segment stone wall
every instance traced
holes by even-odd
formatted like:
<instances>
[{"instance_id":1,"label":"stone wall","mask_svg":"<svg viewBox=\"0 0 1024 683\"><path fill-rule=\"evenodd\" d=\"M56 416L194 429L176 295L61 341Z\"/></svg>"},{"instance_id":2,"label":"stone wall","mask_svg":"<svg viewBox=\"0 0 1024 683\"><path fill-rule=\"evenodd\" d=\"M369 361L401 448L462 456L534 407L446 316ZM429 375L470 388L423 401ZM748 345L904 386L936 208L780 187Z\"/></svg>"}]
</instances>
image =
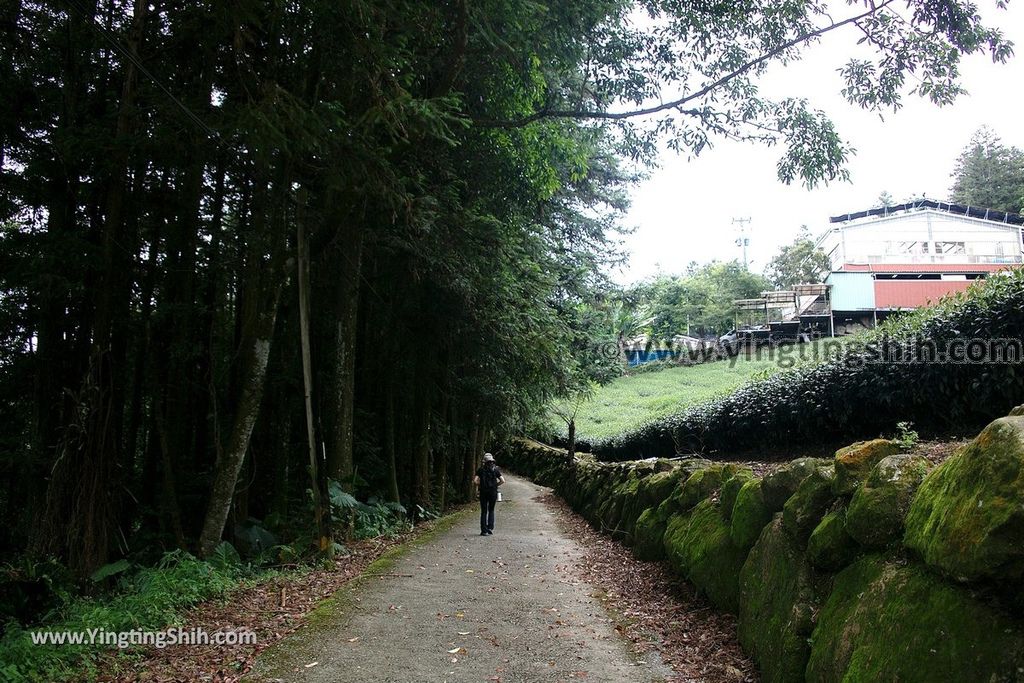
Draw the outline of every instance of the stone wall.
<instances>
[{"instance_id":1,"label":"stone wall","mask_svg":"<svg viewBox=\"0 0 1024 683\"><path fill-rule=\"evenodd\" d=\"M758 664L765 681L1024 681L1024 408L993 422L974 441L935 469L924 457L902 453L887 440L861 442L839 450L832 459L799 458L760 478L747 468L689 457L604 464L582 454L569 463L566 452L524 439L513 442L501 464L552 488L597 528L631 546L639 559L662 560L695 585L715 607L738 615L740 642Z\"/></svg>"}]
</instances>

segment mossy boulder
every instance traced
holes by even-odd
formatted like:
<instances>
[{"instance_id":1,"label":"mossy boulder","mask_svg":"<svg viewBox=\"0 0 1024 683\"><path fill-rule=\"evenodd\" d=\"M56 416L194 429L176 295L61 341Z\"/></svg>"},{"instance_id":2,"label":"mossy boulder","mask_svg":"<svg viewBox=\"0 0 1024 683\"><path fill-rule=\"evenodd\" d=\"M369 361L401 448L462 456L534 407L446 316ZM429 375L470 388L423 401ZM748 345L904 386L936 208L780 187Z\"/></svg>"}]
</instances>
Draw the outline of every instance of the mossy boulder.
<instances>
[{"instance_id":1,"label":"mossy boulder","mask_svg":"<svg viewBox=\"0 0 1024 683\"><path fill-rule=\"evenodd\" d=\"M801 547L805 546L810 535L836 499L832 489L835 477L835 468L830 466L815 468L800 484L795 492L785 503L783 509L783 528L797 540Z\"/></svg>"},{"instance_id":2,"label":"mossy boulder","mask_svg":"<svg viewBox=\"0 0 1024 683\"><path fill-rule=\"evenodd\" d=\"M857 543L846 530L846 511L843 507L826 514L810 535L807 545L807 556L812 565L829 572L838 571L852 562L860 551Z\"/></svg>"},{"instance_id":3,"label":"mossy boulder","mask_svg":"<svg viewBox=\"0 0 1024 683\"><path fill-rule=\"evenodd\" d=\"M681 512L691 509L721 487L723 480L723 473L724 465L715 464L695 471L677 488L671 498L677 510Z\"/></svg>"},{"instance_id":4,"label":"mossy boulder","mask_svg":"<svg viewBox=\"0 0 1024 683\"><path fill-rule=\"evenodd\" d=\"M608 498L606 491L608 480L608 473L593 463L583 461L575 472L575 477L566 479L564 487L557 491L563 498L586 519L593 523L601 506L607 504Z\"/></svg>"},{"instance_id":5,"label":"mossy boulder","mask_svg":"<svg viewBox=\"0 0 1024 683\"><path fill-rule=\"evenodd\" d=\"M645 478L641 481L637 492L638 498L645 508L658 505L669 496L680 480L685 471L680 468L674 468L669 470L657 472Z\"/></svg>"},{"instance_id":6,"label":"mossy boulder","mask_svg":"<svg viewBox=\"0 0 1024 683\"><path fill-rule=\"evenodd\" d=\"M743 485L754 478L753 471L749 468L742 468L733 473L722 485L720 493L720 508L722 513L726 519L730 519L735 502L738 494Z\"/></svg>"},{"instance_id":7,"label":"mossy boulder","mask_svg":"<svg viewBox=\"0 0 1024 683\"><path fill-rule=\"evenodd\" d=\"M777 516L765 529L747 557L740 574L739 640L745 651L750 654L758 665L764 681L785 683L803 680L805 666L810 652L808 638L812 632L818 603L811 569L793 539L783 531L781 517Z\"/></svg>"},{"instance_id":8,"label":"mossy boulder","mask_svg":"<svg viewBox=\"0 0 1024 683\"><path fill-rule=\"evenodd\" d=\"M1024 576L1024 417L1005 417L992 422L972 443L931 472L925 479L915 496L906 520L905 544L918 553L930 565L950 576L962 580L993 579L1017 582Z\"/></svg>"},{"instance_id":9,"label":"mossy boulder","mask_svg":"<svg viewBox=\"0 0 1024 683\"><path fill-rule=\"evenodd\" d=\"M645 476L639 480L634 494L624 502L621 518L621 525L626 534L623 540L628 544L634 540L636 522L644 510L657 506L669 496L674 488L678 483L683 473L682 469L674 468L669 470L661 471Z\"/></svg>"},{"instance_id":10,"label":"mossy boulder","mask_svg":"<svg viewBox=\"0 0 1024 683\"><path fill-rule=\"evenodd\" d=\"M899 541L902 537L904 521L915 493L931 467L929 461L922 456L902 454L885 457L873 468L866 481L853 495L846 517L846 530L857 542L866 547L879 549Z\"/></svg>"},{"instance_id":11,"label":"mossy boulder","mask_svg":"<svg viewBox=\"0 0 1024 683\"><path fill-rule=\"evenodd\" d=\"M1017 406L1010 411L1009 416L1013 416L1018 417L1024 416L1024 404Z\"/></svg>"},{"instance_id":12,"label":"mossy boulder","mask_svg":"<svg viewBox=\"0 0 1024 683\"><path fill-rule=\"evenodd\" d=\"M861 483L865 481L876 464L886 457L898 454L900 450L898 445L892 441L884 439L876 439L854 443L837 451L834 456L834 460L836 475L834 487L836 495L848 495L853 493Z\"/></svg>"},{"instance_id":13,"label":"mossy boulder","mask_svg":"<svg viewBox=\"0 0 1024 683\"><path fill-rule=\"evenodd\" d=\"M626 531L623 517L630 502L636 499L639 485L641 478L637 472L633 471L629 475L626 480L616 485L611 491L611 503L603 512L601 521L605 530L609 532L619 532L614 535L621 539Z\"/></svg>"},{"instance_id":14,"label":"mossy boulder","mask_svg":"<svg viewBox=\"0 0 1024 683\"><path fill-rule=\"evenodd\" d=\"M801 482L819 467L830 463L822 459L810 458L799 458L783 465L763 478L762 483L762 491L765 503L772 513L781 511L785 503L796 491Z\"/></svg>"},{"instance_id":15,"label":"mossy boulder","mask_svg":"<svg viewBox=\"0 0 1024 683\"><path fill-rule=\"evenodd\" d=\"M946 582L919 565L899 566L874 555L861 559L838 574L812 636L811 654L806 671L807 682L864 681L899 681L929 683L936 681L969 681L988 682L1021 680L1024 663L1024 635L1019 622L974 597L966 590Z\"/></svg>"},{"instance_id":16,"label":"mossy boulder","mask_svg":"<svg viewBox=\"0 0 1024 683\"><path fill-rule=\"evenodd\" d=\"M765 526L772 521L772 510L765 504L762 488L762 480L753 479L744 483L737 493L731 516L730 535L735 545L741 548L750 548L757 540Z\"/></svg>"},{"instance_id":17,"label":"mossy boulder","mask_svg":"<svg viewBox=\"0 0 1024 683\"><path fill-rule=\"evenodd\" d=\"M665 558L663 539L665 532L668 515L666 510L659 506L658 508L649 508L640 515L634 527L633 538L633 553L639 559L649 561L659 560Z\"/></svg>"},{"instance_id":18,"label":"mossy boulder","mask_svg":"<svg viewBox=\"0 0 1024 683\"><path fill-rule=\"evenodd\" d=\"M679 573L687 578L718 608L733 613L737 613L739 598L739 577L747 552L733 543L730 536L728 522L724 520L717 504L705 499L687 513L678 513L669 518L664 538L665 549L668 560Z\"/></svg>"},{"instance_id":19,"label":"mossy boulder","mask_svg":"<svg viewBox=\"0 0 1024 683\"><path fill-rule=\"evenodd\" d=\"M712 461L705 458L695 457L681 457L674 460L677 466L681 468L689 474L712 465Z\"/></svg>"},{"instance_id":20,"label":"mossy boulder","mask_svg":"<svg viewBox=\"0 0 1024 683\"><path fill-rule=\"evenodd\" d=\"M654 461L654 472L659 473L673 470L678 468L678 463L668 458L659 458Z\"/></svg>"}]
</instances>

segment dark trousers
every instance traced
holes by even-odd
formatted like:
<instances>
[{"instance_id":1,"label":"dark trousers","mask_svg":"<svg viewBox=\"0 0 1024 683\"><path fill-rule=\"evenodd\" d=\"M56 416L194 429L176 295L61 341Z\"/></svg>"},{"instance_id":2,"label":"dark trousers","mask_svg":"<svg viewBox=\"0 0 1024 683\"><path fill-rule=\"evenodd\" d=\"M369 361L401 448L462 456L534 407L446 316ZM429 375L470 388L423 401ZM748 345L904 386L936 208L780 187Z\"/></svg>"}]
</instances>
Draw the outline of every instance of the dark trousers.
<instances>
[{"instance_id":1,"label":"dark trousers","mask_svg":"<svg viewBox=\"0 0 1024 683\"><path fill-rule=\"evenodd\" d=\"M481 532L493 531L495 520L495 505L497 501L497 491L486 491L480 490L480 503L481 513L480 518Z\"/></svg>"}]
</instances>

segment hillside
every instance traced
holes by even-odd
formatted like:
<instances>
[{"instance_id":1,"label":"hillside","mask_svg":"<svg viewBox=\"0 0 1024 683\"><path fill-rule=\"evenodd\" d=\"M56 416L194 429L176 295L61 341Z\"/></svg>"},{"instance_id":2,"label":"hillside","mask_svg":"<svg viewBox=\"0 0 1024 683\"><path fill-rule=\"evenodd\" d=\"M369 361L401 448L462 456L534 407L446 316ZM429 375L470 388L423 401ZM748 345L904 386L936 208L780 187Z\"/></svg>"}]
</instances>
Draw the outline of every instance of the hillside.
<instances>
[{"instance_id":1,"label":"hillside","mask_svg":"<svg viewBox=\"0 0 1024 683\"><path fill-rule=\"evenodd\" d=\"M604 439L635 428L649 420L661 418L691 406L731 392L755 376L775 372L778 368L775 362L768 360L748 360L739 358L734 361L723 361L693 366L672 367L663 370L642 372L622 377L596 390L593 396L581 405L576 418L577 438L583 440ZM556 414L551 413L551 427L555 433L564 436L566 425Z\"/></svg>"}]
</instances>

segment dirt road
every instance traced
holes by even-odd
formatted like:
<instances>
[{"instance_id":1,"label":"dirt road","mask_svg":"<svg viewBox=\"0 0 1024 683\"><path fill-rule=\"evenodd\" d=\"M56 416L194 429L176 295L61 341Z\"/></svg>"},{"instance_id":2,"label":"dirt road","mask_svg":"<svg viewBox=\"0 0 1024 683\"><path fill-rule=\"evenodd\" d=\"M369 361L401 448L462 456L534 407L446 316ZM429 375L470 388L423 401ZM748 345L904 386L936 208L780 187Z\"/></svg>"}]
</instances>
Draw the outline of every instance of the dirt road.
<instances>
[{"instance_id":1,"label":"dirt road","mask_svg":"<svg viewBox=\"0 0 1024 683\"><path fill-rule=\"evenodd\" d=\"M452 528L409 550L375 576L344 590L311 616L310 624L266 651L258 661L251 679L264 681L355 682L448 682L661 681L671 672L658 661L637 661L615 629L615 625L594 596L596 590L575 575L571 565L582 549L560 531L550 510L535 498L545 490L519 478L507 477L493 536L479 537L478 513L464 514Z\"/></svg>"}]
</instances>

